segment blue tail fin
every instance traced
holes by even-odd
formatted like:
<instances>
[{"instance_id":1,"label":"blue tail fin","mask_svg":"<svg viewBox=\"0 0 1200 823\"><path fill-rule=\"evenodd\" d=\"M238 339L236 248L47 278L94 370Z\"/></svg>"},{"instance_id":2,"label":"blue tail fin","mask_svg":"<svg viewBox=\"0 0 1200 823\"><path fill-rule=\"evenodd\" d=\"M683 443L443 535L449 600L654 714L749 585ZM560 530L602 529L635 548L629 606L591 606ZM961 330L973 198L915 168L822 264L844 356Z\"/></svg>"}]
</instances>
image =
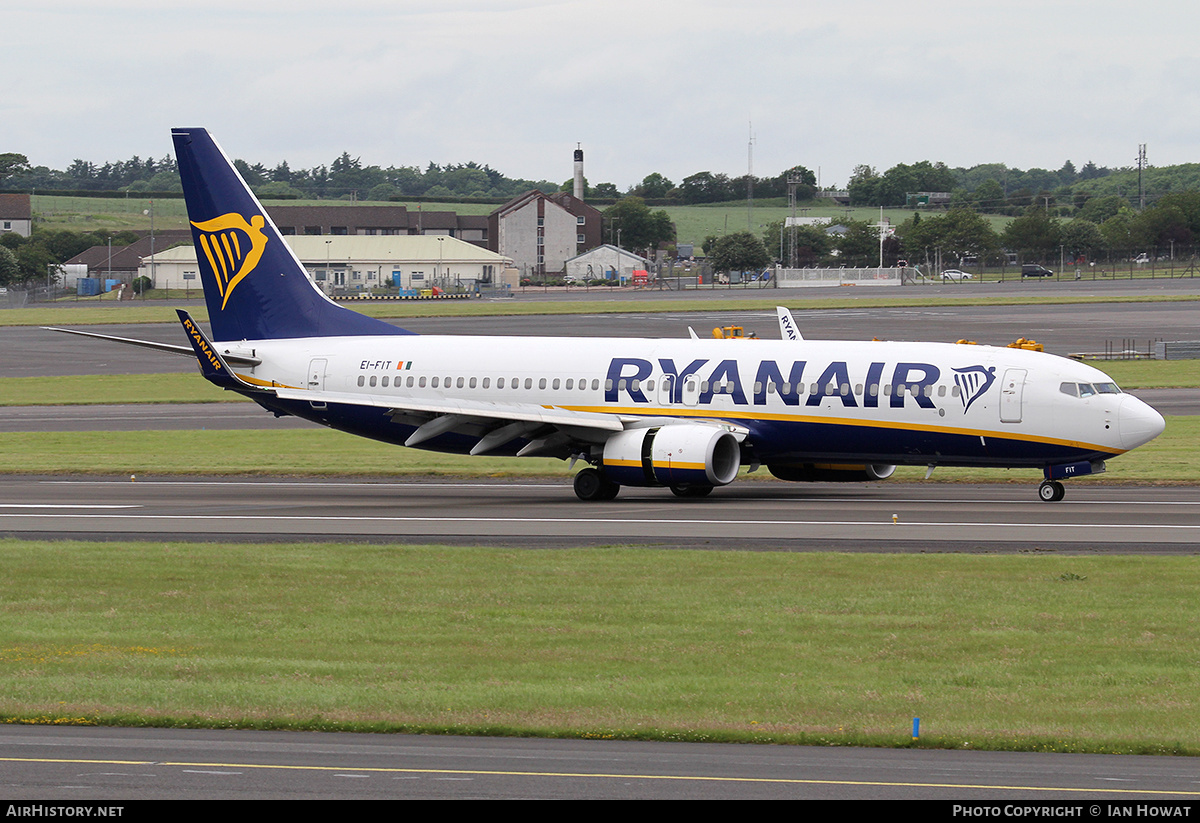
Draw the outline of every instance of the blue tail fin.
<instances>
[{"instance_id":1,"label":"blue tail fin","mask_svg":"<svg viewBox=\"0 0 1200 823\"><path fill-rule=\"evenodd\" d=\"M174 129L172 134L214 339L218 341L311 337L411 334L390 324L338 306L320 292L221 148L204 129Z\"/></svg>"}]
</instances>

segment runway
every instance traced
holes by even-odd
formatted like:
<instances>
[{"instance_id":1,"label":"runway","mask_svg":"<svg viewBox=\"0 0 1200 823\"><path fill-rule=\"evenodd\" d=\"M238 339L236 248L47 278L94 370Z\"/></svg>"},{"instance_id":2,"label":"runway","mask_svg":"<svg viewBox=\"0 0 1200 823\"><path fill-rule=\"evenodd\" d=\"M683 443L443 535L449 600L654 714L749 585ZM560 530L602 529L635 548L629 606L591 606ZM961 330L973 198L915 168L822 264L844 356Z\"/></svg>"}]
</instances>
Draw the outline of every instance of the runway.
<instances>
[{"instance_id":1,"label":"runway","mask_svg":"<svg viewBox=\"0 0 1200 823\"><path fill-rule=\"evenodd\" d=\"M0 478L0 534L28 538L275 541L302 540L510 545L547 548L621 544L720 550L932 552L1048 551L1090 553L1190 554L1200 550L1200 499L1187 487L1138 488L1075 484L1064 502L1051 505L1037 500L1035 482L1016 485L898 484L792 484L774 481L742 481L701 500L678 499L663 489L625 488L616 502L580 504L566 475L558 482L452 482L434 479L371 482L343 479L120 479Z\"/></svg>"},{"instance_id":2,"label":"runway","mask_svg":"<svg viewBox=\"0 0 1200 823\"><path fill-rule=\"evenodd\" d=\"M856 340L918 340L952 342L962 339L1003 346L1020 337L1040 341L1049 353L1064 354L1122 349L1127 340L1143 351L1155 340L1194 340L1200 338L1195 302L1166 302L1162 303L1104 303L1064 305L900 307L798 310L793 313L801 331L807 339ZM697 311L654 312L652 302L644 312L616 314L540 315L396 319L389 322L421 334L518 335L675 338L687 337L689 325L701 336L708 336L715 326L740 325L766 339L780 338L774 311L723 311L709 300L696 300ZM0 377L188 372L197 369L189 358L81 338L31 327L4 327L0 329ZM60 325L111 335L181 344L186 341L178 324L144 324L77 326L71 323L71 310L63 309ZM795 303L798 297L779 290L771 295Z\"/></svg>"},{"instance_id":3,"label":"runway","mask_svg":"<svg viewBox=\"0 0 1200 823\"><path fill-rule=\"evenodd\" d=\"M11 801L55 799L64 802L144 799L645 799L922 799L948 801L1003 803L1021 800L1092 805L1088 817L1108 818L1112 806L1132 808L1132 800L1152 800L1157 809L1175 809L1178 817L1200 796L1200 788L1191 759L1166 757L807 747L733 744L491 738L209 730L7 727L0 730L5 795Z\"/></svg>"},{"instance_id":4,"label":"runway","mask_svg":"<svg viewBox=\"0 0 1200 823\"><path fill-rule=\"evenodd\" d=\"M1053 506L1037 501L1035 471L1021 484L797 484L752 480L719 489L704 500L677 500L665 490L626 488L613 503L580 504L564 467L562 479L532 482L490 481L155 477L0 477L0 537L119 540L403 542L509 546L545 550L616 544L719 551L1004 552L1106 554L1195 554L1200 548L1200 502L1193 488L1104 486L1072 482L1066 500ZM180 730L4 727L0 731L6 790L13 799L252 798L842 798L971 800L1025 799L1118 804L1136 798L1167 804L1200 796L1191 759L769 746ZM1099 349L1121 339L1196 339L1194 303L821 310L795 313L808 338L975 340L1003 345L1018 336L1035 337L1056 353ZM772 312L722 312L717 297L696 301L703 311L609 315L413 319L396 323L422 333L684 337L690 324L703 336L715 325L739 324L766 337L778 337ZM12 407L0 409L0 431L88 431L305 427L304 420L276 419L249 402L161 406ZM26 328L2 328L0 377L195 371L190 360ZM178 325L95 326L102 333L181 343ZM1139 395L1170 414L1199 414L1197 390ZM831 295L776 292L784 302Z\"/></svg>"}]
</instances>

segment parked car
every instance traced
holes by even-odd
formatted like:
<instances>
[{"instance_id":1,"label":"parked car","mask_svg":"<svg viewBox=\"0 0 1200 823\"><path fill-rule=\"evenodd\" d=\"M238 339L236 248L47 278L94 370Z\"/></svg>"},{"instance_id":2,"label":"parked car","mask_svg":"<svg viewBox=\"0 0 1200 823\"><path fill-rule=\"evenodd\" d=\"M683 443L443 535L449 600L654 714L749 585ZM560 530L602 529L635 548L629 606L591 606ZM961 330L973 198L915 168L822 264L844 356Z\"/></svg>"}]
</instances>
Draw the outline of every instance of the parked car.
<instances>
[{"instance_id":1,"label":"parked car","mask_svg":"<svg viewBox=\"0 0 1200 823\"><path fill-rule=\"evenodd\" d=\"M1054 272L1040 265L1034 264L1023 264L1021 274L1022 278L1029 277L1054 277Z\"/></svg>"},{"instance_id":2,"label":"parked car","mask_svg":"<svg viewBox=\"0 0 1200 823\"><path fill-rule=\"evenodd\" d=\"M949 269L942 272L940 277L944 280L963 280L972 279L973 275L956 269Z\"/></svg>"}]
</instances>

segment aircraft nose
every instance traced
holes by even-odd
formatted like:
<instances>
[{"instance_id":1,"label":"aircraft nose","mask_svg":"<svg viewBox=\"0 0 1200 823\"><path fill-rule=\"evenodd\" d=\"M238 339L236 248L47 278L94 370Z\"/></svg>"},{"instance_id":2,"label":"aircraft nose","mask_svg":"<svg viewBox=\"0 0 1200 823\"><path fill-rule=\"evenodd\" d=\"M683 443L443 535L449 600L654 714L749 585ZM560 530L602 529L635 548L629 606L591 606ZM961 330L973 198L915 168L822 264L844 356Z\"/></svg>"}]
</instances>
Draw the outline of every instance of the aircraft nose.
<instances>
[{"instance_id":1,"label":"aircraft nose","mask_svg":"<svg viewBox=\"0 0 1200 823\"><path fill-rule=\"evenodd\" d=\"M1122 447L1127 450L1135 448L1148 442L1162 433L1165 428L1165 420L1159 412L1133 395L1125 394L1122 399L1118 415L1118 429Z\"/></svg>"}]
</instances>

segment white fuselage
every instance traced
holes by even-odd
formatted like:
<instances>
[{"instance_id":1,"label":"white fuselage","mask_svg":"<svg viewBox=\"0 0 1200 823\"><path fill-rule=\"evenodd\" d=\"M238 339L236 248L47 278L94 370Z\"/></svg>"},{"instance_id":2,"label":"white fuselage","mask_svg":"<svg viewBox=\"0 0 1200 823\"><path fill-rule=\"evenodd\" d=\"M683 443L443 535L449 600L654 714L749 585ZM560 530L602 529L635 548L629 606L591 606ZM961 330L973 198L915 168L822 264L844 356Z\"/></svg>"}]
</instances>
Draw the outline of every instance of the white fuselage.
<instances>
[{"instance_id":1,"label":"white fuselage","mask_svg":"<svg viewBox=\"0 0 1200 823\"><path fill-rule=\"evenodd\" d=\"M451 410L459 402L532 407L645 419L711 421L743 427L749 432L745 442L763 461L829 458L926 464L1035 465L1114 456L1150 440L1162 430L1162 416L1134 397L1118 391L1101 371L1069 359L1017 349L935 343L436 336L393 336L309 338L216 344L219 350L259 357L261 365L233 369L250 382L312 392L315 403L337 403L340 397L386 409L389 404ZM323 422L338 425L324 410Z\"/></svg>"}]
</instances>

